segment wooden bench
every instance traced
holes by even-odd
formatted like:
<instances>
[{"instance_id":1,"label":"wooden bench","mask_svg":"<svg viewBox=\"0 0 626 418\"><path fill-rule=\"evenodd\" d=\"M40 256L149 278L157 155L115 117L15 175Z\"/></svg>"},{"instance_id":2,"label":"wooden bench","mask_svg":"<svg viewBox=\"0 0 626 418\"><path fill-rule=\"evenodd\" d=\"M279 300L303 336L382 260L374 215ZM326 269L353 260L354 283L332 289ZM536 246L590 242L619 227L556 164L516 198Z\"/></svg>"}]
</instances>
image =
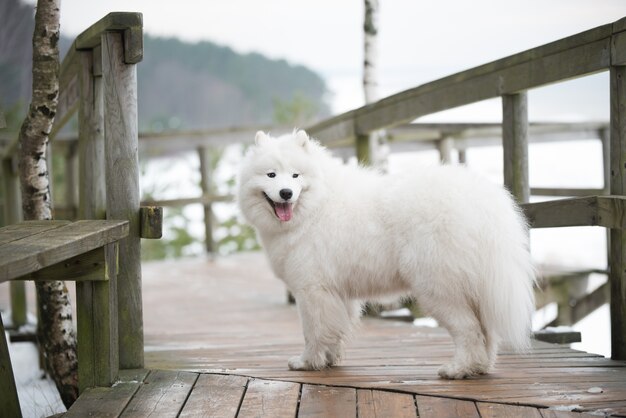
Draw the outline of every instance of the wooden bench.
<instances>
[{"instance_id":1,"label":"wooden bench","mask_svg":"<svg viewBox=\"0 0 626 418\"><path fill-rule=\"evenodd\" d=\"M116 292L118 241L129 235L129 222L112 220L84 220L75 222L65 221L29 221L0 228L0 283L15 280L71 280L77 282L77 311L78 333L79 385L80 391L88 387L99 386L110 386L118 376L118 352ZM0 411L7 416L21 416L20 408L3 325L0 317Z\"/></svg>"}]
</instances>

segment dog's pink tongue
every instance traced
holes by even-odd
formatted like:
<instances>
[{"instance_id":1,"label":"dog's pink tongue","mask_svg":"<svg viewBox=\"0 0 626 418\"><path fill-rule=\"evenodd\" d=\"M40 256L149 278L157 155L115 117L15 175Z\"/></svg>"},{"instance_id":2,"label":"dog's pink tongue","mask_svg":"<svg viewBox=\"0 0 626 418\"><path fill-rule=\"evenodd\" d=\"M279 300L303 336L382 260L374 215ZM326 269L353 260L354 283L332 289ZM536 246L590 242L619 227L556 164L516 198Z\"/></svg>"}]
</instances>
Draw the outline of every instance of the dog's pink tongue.
<instances>
[{"instance_id":1,"label":"dog's pink tongue","mask_svg":"<svg viewBox=\"0 0 626 418\"><path fill-rule=\"evenodd\" d=\"M292 204L290 203L275 203L275 212L277 216L280 220L285 222L290 220L292 217Z\"/></svg>"}]
</instances>

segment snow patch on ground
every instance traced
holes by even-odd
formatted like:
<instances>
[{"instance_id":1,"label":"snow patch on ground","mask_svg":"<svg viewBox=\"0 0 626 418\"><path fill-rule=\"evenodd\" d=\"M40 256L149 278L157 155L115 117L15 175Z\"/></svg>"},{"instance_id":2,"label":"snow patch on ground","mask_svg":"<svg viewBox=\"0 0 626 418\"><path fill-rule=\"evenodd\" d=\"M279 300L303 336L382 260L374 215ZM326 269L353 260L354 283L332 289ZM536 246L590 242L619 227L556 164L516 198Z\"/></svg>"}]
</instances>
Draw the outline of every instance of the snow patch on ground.
<instances>
[{"instance_id":1,"label":"snow patch on ground","mask_svg":"<svg viewBox=\"0 0 626 418\"><path fill-rule=\"evenodd\" d=\"M13 370L15 378L22 414L24 418L36 418L45 417L67 411L61 400L54 382L39 369L39 357L37 347L32 343L27 342L13 343L9 342L8 333L6 336Z\"/></svg>"}]
</instances>

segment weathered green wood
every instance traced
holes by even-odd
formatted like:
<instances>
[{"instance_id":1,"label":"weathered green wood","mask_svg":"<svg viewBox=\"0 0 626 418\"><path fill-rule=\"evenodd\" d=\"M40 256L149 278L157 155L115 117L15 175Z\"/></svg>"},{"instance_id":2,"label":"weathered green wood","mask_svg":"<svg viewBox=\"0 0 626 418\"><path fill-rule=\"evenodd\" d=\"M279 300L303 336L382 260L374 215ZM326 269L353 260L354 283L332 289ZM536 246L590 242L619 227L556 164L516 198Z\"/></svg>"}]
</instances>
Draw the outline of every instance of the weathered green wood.
<instances>
[{"instance_id":1,"label":"weathered green wood","mask_svg":"<svg viewBox=\"0 0 626 418\"><path fill-rule=\"evenodd\" d=\"M76 220L78 213L78 170L77 143L65 149L64 162L65 184L64 203L66 207L70 209L69 213L65 214L72 216L64 219ZM55 219L60 219L57 212L55 209Z\"/></svg>"},{"instance_id":2,"label":"weathered green wood","mask_svg":"<svg viewBox=\"0 0 626 418\"><path fill-rule=\"evenodd\" d=\"M86 388L100 386L109 386L116 381L119 369L117 307L116 301L117 285L117 280L108 280L103 282L94 282L89 286L83 287L77 302L79 377L79 392L82 393ZM118 243L108 244L104 249L105 261L105 268L102 274L110 278L114 278L116 274L118 253Z\"/></svg>"},{"instance_id":3,"label":"weathered green wood","mask_svg":"<svg viewBox=\"0 0 626 418\"><path fill-rule=\"evenodd\" d=\"M0 387L2 388L0 391L0 416L5 417L21 417L21 411L12 367L11 363L3 323L0 315Z\"/></svg>"},{"instance_id":4,"label":"weathered green wood","mask_svg":"<svg viewBox=\"0 0 626 418\"><path fill-rule=\"evenodd\" d=\"M610 190L612 195L626 195L626 66L615 66L610 68L610 122L611 126L610 139L611 160L610 164L611 181ZM612 359L626 360L626 232L623 230L613 229L610 236L610 279L611 301L610 305L611 323Z\"/></svg>"},{"instance_id":5,"label":"weathered green wood","mask_svg":"<svg viewBox=\"0 0 626 418\"><path fill-rule=\"evenodd\" d=\"M61 64L59 76L59 95L57 108L57 112L55 116L55 121L49 137L54 140L57 135L68 122L78 109L78 99L79 95L78 88L77 70L79 65L79 58L75 50L75 42L73 42Z\"/></svg>"},{"instance_id":6,"label":"weathered green wood","mask_svg":"<svg viewBox=\"0 0 626 418\"><path fill-rule=\"evenodd\" d=\"M509 95L502 95L503 113L502 131L503 141L504 184L519 203L526 203L529 199L528 150L528 125L527 94L525 92Z\"/></svg>"},{"instance_id":7,"label":"weathered green wood","mask_svg":"<svg viewBox=\"0 0 626 418\"><path fill-rule=\"evenodd\" d=\"M101 49L93 51L83 51L79 52L81 64L79 75L80 84L79 131L78 148L79 158L79 219L105 219L106 205L104 147L104 117L102 85L102 78L93 76L92 72L95 66L95 61L101 61Z\"/></svg>"},{"instance_id":8,"label":"weathered green wood","mask_svg":"<svg viewBox=\"0 0 626 418\"><path fill-rule=\"evenodd\" d=\"M198 379L192 391L179 416L180 418L205 416L210 417L235 417L246 389L248 379L241 376L213 375L201 374Z\"/></svg>"},{"instance_id":9,"label":"weathered green wood","mask_svg":"<svg viewBox=\"0 0 626 418\"><path fill-rule=\"evenodd\" d=\"M580 332L574 331L562 331L556 332L546 331L540 330L542 331L535 331L532 337L537 340L554 344L568 344L580 342L582 341L582 336Z\"/></svg>"},{"instance_id":10,"label":"weathered green wood","mask_svg":"<svg viewBox=\"0 0 626 418\"><path fill-rule=\"evenodd\" d=\"M104 117L107 219L127 219L130 224L130 232L128 237L120 242L120 251L118 283L120 368L142 368L144 363L140 241L139 198L139 181L136 65L124 63L122 34L109 32L101 35L104 102Z\"/></svg>"},{"instance_id":11,"label":"weathered green wood","mask_svg":"<svg viewBox=\"0 0 626 418\"><path fill-rule=\"evenodd\" d=\"M80 221L71 223L37 234L32 234L17 240L13 240L0 245L0 283L9 280L26 275L33 272L69 259L79 254L85 253L107 244L119 240L128 235L128 223L124 221ZM7 235L5 229L10 227L0 229L0 242L2 242L2 237ZM46 221L56 223L60 221Z\"/></svg>"},{"instance_id":12,"label":"weathered green wood","mask_svg":"<svg viewBox=\"0 0 626 418\"><path fill-rule=\"evenodd\" d=\"M84 282L82 281L102 281L109 280L110 274L106 274L104 249L101 247L44 268L23 276L17 277L11 280L18 280L47 281L51 280Z\"/></svg>"},{"instance_id":13,"label":"weathered green wood","mask_svg":"<svg viewBox=\"0 0 626 418\"><path fill-rule=\"evenodd\" d=\"M127 418L135 417L138 418L145 418L149 417L160 418L177 417L191 390L198 377L197 373L186 372L182 371L167 371L158 370L150 372L144 383L139 389L120 417Z\"/></svg>"},{"instance_id":14,"label":"weathered green wood","mask_svg":"<svg viewBox=\"0 0 626 418\"><path fill-rule=\"evenodd\" d=\"M26 221L10 225L0 228L0 250L3 246L19 240L48 231L65 226L70 224L70 221L60 221L56 220L52 221L48 220L42 220L38 221Z\"/></svg>"},{"instance_id":15,"label":"weathered green wood","mask_svg":"<svg viewBox=\"0 0 626 418\"><path fill-rule=\"evenodd\" d=\"M4 219L7 225L15 224L22 220L21 199L21 195L16 156L13 156L0 161L0 173L3 180L4 212ZM11 315L11 320L13 327L18 328L27 323L27 301L26 297L25 284L21 282L12 282L10 285Z\"/></svg>"},{"instance_id":16,"label":"weathered green wood","mask_svg":"<svg viewBox=\"0 0 626 418\"><path fill-rule=\"evenodd\" d=\"M200 179L200 184L203 195L211 195L213 191L212 182L212 167L210 149L206 147L199 147L197 151L199 160L201 178ZM205 230L205 246L207 253L212 254L216 251L216 245L213 236L213 214L211 202L203 204Z\"/></svg>"},{"instance_id":17,"label":"weathered green wood","mask_svg":"<svg viewBox=\"0 0 626 418\"><path fill-rule=\"evenodd\" d=\"M364 166L368 166L371 164L371 160L369 140L369 135L356 135L356 154L357 160L360 164Z\"/></svg>"},{"instance_id":18,"label":"weathered green wood","mask_svg":"<svg viewBox=\"0 0 626 418\"><path fill-rule=\"evenodd\" d=\"M604 189L590 188L545 188L531 187L530 190L530 195L535 196L569 197L584 197L592 195L598 195L607 194Z\"/></svg>"},{"instance_id":19,"label":"weathered green wood","mask_svg":"<svg viewBox=\"0 0 626 418\"><path fill-rule=\"evenodd\" d=\"M118 321L117 302L117 271L118 245L110 245L100 250L104 260L98 273L109 280L102 283L80 282L76 284L78 327L79 389L81 393L89 387L110 385L117 377L119 369ZM79 157L79 219L104 219L106 211L104 149L104 136L102 78L94 75L101 61L101 49L97 47L92 51L79 51L80 67L78 73L80 92L78 153Z\"/></svg>"},{"instance_id":20,"label":"weathered green wood","mask_svg":"<svg viewBox=\"0 0 626 418\"><path fill-rule=\"evenodd\" d=\"M158 239L162 237L163 217L163 208L156 206L142 206L140 209L140 221L141 225L140 230L140 234L141 238L152 239Z\"/></svg>"},{"instance_id":21,"label":"weathered green wood","mask_svg":"<svg viewBox=\"0 0 626 418\"><path fill-rule=\"evenodd\" d=\"M620 196L592 196L581 198L561 199L542 202L522 204L522 208L532 228L586 226L601 226L618 230L626 227L626 197Z\"/></svg>"},{"instance_id":22,"label":"weathered green wood","mask_svg":"<svg viewBox=\"0 0 626 418\"><path fill-rule=\"evenodd\" d=\"M237 415L238 418L290 418L295 417L298 406L298 402L300 386L298 383L264 380L254 379L249 382L245 395Z\"/></svg>"},{"instance_id":23,"label":"weathered green wood","mask_svg":"<svg viewBox=\"0 0 626 418\"><path fill-rule=\"evenodd\" d=\"M124 34L123 62L127 64L135 64L141 61L143 57L143 18L141 13L127 12L112 12L91 26L79 35L76 39L75 44L76 50L89 50L101 45L101 37L104 33L115 31L120 32Z\"/></svg>"},{"instance_id":24,"label":"weathered green wood","mask_svg":"<svg viewBox=\"0 0 626 418\"><path fill-rule=\"evenodd\" d=\"M21 282L11 282L9 286L10 288L11 318L12 326L16 329L24 325L28 322L27 315L27 303L25 283Z\"/></svg>"},{"instance_id":25,"label":"weathered green wood","mask_svg":"<svg viewBox=\"0 0 626 418\"><path fill-rule=\"evenodd\" d=\"M575 323L581 320L594 311L602 306L610 300L610 288L609 283L605 283L590 293L575 301L575 305L571 309L571 315L573 323Z\"/></svg>"},{"instance_id":26,"label":"weathered green wood","mask_svg":"<svg viewBox=\"0 0 626 418\"><path fill-rule=\"evenodd\" d=\"M16 223L22 220L21 201L21 194L17 166L17 160L16 156L10 156L12 157L2 159L0 162L0 172L2 179L2 184L4 195L4 218L7 225Z\"/></svg>"}]
</instances>

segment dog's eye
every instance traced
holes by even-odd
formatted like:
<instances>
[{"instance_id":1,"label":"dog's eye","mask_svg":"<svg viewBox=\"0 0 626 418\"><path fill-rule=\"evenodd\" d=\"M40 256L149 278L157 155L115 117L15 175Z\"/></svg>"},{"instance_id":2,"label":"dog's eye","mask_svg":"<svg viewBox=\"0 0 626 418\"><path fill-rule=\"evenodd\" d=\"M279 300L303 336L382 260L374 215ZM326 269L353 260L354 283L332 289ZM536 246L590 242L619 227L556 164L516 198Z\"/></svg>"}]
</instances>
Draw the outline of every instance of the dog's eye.
<instances>
[{"instance_id":1,"label":"dog's eye","mask_svg":"<svg viewBox=\"0 0 626 418\"><path fill-rule=\"evenodd\" d=\"M299 176L299 174L293 174L292 177L294 178L298 178Z\"/></svg>"},{"instance_id":2,"label":"dog's eye","mask_svg":"<svg viewBox=\"0 0 626 418\"><path fill-rule=\"evenodd\" d=\"M268 173L267 172L267 176L270 178L274 178L276 177L276 173L272 172Z\"/></svg>"}]
</instances>

